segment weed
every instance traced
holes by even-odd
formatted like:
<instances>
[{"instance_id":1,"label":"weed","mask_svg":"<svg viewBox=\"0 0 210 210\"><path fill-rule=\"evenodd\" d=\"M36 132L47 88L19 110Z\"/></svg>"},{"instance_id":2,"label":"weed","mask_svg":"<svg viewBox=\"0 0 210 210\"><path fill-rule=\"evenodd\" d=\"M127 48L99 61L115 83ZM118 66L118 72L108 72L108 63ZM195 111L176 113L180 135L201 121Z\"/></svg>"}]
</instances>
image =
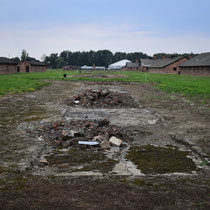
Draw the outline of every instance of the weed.
<instances>
[{"instance_id":1,"label":"weed","mask_svg":"<svg viewBox=\"0 0 210 210\"><path fill-rule=\"evenodd\" d=\"M189 172L194 171L196 170L196 166L193 161L189 158L187 158L187 155L189 155L189 152L180 151L175 147L170 147L166 148L162 147L156 147L152 145L146 145L144 146L137 146L131 147L126 157L127 159L132 161L137 167L139 169L145 174L162 174L166 173L183 172Z\"/></svg>"}]
</instances>

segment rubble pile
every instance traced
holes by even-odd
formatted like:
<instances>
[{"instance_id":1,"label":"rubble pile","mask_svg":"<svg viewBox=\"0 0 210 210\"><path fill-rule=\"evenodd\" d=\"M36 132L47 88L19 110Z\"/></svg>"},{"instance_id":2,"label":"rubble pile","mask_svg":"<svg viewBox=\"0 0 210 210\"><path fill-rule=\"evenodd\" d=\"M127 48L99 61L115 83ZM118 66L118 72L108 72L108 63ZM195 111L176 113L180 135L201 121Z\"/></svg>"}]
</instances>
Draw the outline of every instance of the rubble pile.
<instances>
[{"instance_id":1,"label":"rubble pile","mask_svg":"<svg viewBox=\"0 0 210 210\"><path fill-rule=\"evenodd\" d=\"M53 124L48 125L44 127L44 134L43 138L49 140L51 145L52 145L56 148L82 147L80 146L84 145L95 146L99 146L104 149L108 149L112 146L116 146L120 147L122 144L122 138L125 143L126 133L123 128L121 129L115 126L111 126L108 120L105 119L100 121L79 121L81 120L68 122L60 121Z\"/></svg>"},{"instance_id":2,"label":"rubble pile","mask_svg":"<svg viewBox=\"0 0 210 210\"><path fill-rule=\"evenodd\" d=\"M119 82L105 81L99 81L101 82L97 81L99 82L88 82L87 85L117 85L118 87L119 83ZM122 84L127 85L132 83L129 82L121 81L120 84Z\"/></svg>"},{"instance_id":3,"label":"rubble pile","mask_svg":"<svg viewBox=\"0 0 210 210\"><path fill-rule=\"evenodd\" d=\"M66 100L67 105L76 107L81 106L79 107L106 108L120 108L125 107L134 108L138 107L138 105L131 96L125 93L115 92L111 91L107 89L99 89L95 88L97 89L89 89L84 91L70 99Z\"/></svg>"}]
</instances>

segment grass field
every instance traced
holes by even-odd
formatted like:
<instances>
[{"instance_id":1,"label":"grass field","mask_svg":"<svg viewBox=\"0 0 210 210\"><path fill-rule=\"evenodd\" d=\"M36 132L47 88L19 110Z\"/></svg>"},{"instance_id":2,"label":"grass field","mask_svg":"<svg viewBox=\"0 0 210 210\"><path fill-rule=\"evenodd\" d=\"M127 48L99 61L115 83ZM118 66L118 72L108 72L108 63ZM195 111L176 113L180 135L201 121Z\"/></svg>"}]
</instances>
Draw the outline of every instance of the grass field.
<instances>
[{"instance_id":1,"label":"grass field","mask_svg":"<svg viewBox=\"0 0 210 210\"><path fill-rule=\"evenodd\" d=\"M154 83L155 87L167 92L172 93L178 93L184 96L192 97L192 96L201 98L202 99L210 99L210 77L181 76L181 75L155 74L135 72L100 72L102 71L89 72L69 71L68 72L60 70L48 70L47 72L41 73L23 73L8 75L0 75L0 95L22 93L22 92L33 91L42 88L42 87L50 84L51 83L42 80L63 80L63 74L72 75L81 75L81 77L75 77L65 78L65 80L77 80L84 81L82 80L95 81L122 81L135 82L148 83L146 82ZM126 78L106 78L86 77L82 76L84 75L111 74L116 74L126 75Z\"/></svg>"}]
</instances>

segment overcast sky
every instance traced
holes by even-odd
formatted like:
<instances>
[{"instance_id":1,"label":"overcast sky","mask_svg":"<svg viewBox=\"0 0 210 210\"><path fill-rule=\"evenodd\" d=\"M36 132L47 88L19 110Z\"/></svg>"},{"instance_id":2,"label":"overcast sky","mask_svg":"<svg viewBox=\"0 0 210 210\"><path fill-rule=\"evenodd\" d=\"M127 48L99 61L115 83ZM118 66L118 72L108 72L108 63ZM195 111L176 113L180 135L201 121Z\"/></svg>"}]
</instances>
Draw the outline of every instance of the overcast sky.
<instances>
[{"instance_id":1,"label":"overcast sky","mask_svg":"<svg viewBox=\"0 0 210 210\"><path fill-rule=\"evenodd\" d=\"M0 56L11 57L20 56L22 49L26 49L30 56L40 59L43 54L48 55L55 52L59 53L64 50L77 51L83 51L108 49L114 52L118 51L129 52L143 52L151 55L159 52L176 53L192 52L197 53L210 51L210 0L0 0Z\"/></svg>"}]
</instances>

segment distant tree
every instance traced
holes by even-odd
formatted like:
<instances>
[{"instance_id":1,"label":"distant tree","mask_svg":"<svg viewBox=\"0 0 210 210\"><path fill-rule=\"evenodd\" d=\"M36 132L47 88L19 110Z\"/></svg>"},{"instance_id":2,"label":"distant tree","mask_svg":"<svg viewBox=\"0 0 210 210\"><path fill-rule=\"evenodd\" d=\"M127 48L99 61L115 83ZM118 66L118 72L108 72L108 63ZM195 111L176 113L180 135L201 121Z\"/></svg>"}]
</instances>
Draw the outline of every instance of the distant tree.
<instances>
[{"instance_id":1,"label":"distant tree","mask_svg":"<svg viewBox=\"0 0 210 210\"><path fill-rule=\"evenodd\" d=\"M16 61L14 62L18 63L20 62L20 58L18 57L14 57L16 58L11 58L11 60Z\"/></svg>"},{"instance_id":2,"label":"distant tree","mask_svg":"<svg viewBox=\"0 0 210 210\"><path fill-rule=\"evenodd\" d=\"M28 57L28 54L26 50L24 48L22 51L21 57L21 61L26 61Z\"/></svg>"},{"instance_id":3,"label":"distant tree","mask_svg":"<svg viewBox=\"0 0 210 210\"><path fill-rule=\"evenodd\" d=\"M38 61L38 62L40 61L35 58L31 57L27 57L27 59L26 60L31 62L34 61L34 62Z\"/></svg>"},{"instance_id":4,"label":"distant tree","mask_svg":"<svg viewBox=\"0 0 210 210\"><path fill-rule=\"evenodd\" d=\"M113 62L117 62L121 60L126 59L127 55L126 53L122 52L116 52L114 55Z\"/></svg>"},{"instance_id":5,"label":"distant tree","mask_svg":"<svg viewBox=\"0 0 210 210\"><path fill-rule=\"evenodd\" d=\"M62 68L65 63L64 59L59 56L58 57L58 53L53 53L49 56L46 56L44 63L45 63L49 66L54 69Z\"/></svg>"},{"instance_id":6,"label":"distant tree","mask_svg":"<svg viewBox=\"0 0 210 210\"><path fill-rule=\"evenodd\" d=\"M63 58L59 57L56 59L56 69L59 68L61 68L66 65L66 63Z\"/></svg>"},{"instance_id":7,"label":"distant tree","mask_svg":"<svg viewBox=\"0 0 210 210\"><path fill-rule=\"evenodd\" d=\"M49 56L45 56L44 63L45 63L53 68L60 68L64 65L81 66L86 65L91 66L95 64L97 66L104 66L106 67L112 63L115 62L125 59L128 59L134 62L141 59L142 58L152 58L147 55L148 54L144 54L141 52L129 53L121 52L117 52L113 55L112 51L107 50L91 51L84 51L80 52L80 51L73 52L66 50L65 50L58 55L57 53L53 53Z\"/></svg>"},{"instance_id":8,"label":"distant tree","mask_svg":"<svg viewBox=\"0 0 210 210\"><path fill-rule=\"evenodd\" d=\"M95 53L96 60L95 64L98 66L103 66L107 67L108 65L112 63L113 59L113 55L111 51L107 50L100 50Z\"/></svg>"},{"instance_id":9,"label":"distant tree","mask_svg":"<svg viewBox=\"0 0 210 210\"><path fill-rule=\"evenodd\" d=\"M66 65L67 65L71 64L69 63L70 61L69 56L70 52L68 51L64 51L60 53L60 58L62 58Z\"/></svg>"},{"instance_id":10,"label":"distant tree","mask_svg":"<svg viewBox=\"0 0 210 210\"><path fill-rule=\"evenodd\" d=\"M51 68L55 68L56 59L58 56L57 55L59 54L51 54L50 56L46 56L44 63L51 67Z\"/></svg>"}]
</instances>

